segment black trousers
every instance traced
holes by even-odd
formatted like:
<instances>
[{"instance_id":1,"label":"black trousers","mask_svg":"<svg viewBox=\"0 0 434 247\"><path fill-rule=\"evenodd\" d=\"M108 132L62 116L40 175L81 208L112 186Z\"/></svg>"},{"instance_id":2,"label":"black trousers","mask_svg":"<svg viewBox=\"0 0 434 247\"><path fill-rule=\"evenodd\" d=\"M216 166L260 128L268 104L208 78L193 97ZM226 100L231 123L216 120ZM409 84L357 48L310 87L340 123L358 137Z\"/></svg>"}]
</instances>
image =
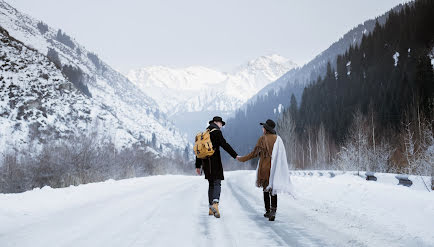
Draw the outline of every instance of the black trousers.
<instances>
[{"instance_id":1,"label":"black trousers","mask_svg":"<svg viewBox=\"0 0 434 247\"><path fill-rule=\"evenodd\" d=\"M270 210L270 201L271 203L271 207L276 208L277 208L277 195L273 195L269 192L263 192L264 196L264 200L265 208L267 211Z\"/></svg>"},{"instance_id":2,"label":"black trousers","mask_svg":"<svg viewBox=\"0 0 434 247\"><path fill-rule=\"evenodd\" d=\"M208 197L209 201L209 205L213 205L214 201L218 203L220 199L221 187L221 180L217 179L213 180L209 179L208 182L209 182Z\"/></svg>"}]
</instances>

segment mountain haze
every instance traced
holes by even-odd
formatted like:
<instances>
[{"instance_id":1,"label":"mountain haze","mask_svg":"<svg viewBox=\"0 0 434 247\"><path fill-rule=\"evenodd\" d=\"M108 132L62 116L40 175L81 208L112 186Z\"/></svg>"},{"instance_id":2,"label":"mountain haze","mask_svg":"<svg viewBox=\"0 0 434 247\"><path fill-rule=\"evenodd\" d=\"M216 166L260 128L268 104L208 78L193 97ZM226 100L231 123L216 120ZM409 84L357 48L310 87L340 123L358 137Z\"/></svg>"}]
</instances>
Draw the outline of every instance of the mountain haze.
<instances>
[{"instance_id":1,"label":"mountain haze","mask_svg":"<svg viewBox=\"0 0 434 247\"><path fill-rule=\"evenodd\" d=\"M172 68L161 66L157 66L147 67L136 70L131 70L128 74L128 78L149 97L155 100L163 112L180 128L186 131L190 136L203 128L207 120L214 115L221 115L225 117L230 115L246 101L269 83L275 80L288 71L298 66L291 61L278 55L271 55L269 56L262 56L236 68L231 72L226 73L200 66L193 66L185 68Z\"/></svg>"}]
</instances>

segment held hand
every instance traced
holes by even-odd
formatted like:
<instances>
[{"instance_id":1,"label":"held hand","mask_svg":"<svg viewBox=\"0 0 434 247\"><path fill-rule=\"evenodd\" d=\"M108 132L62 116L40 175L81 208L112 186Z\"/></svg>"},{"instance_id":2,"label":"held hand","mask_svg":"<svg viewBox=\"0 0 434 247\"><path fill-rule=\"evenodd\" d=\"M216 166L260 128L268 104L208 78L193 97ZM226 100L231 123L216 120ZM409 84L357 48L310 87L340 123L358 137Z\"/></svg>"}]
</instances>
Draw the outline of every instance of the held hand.
<instances>
[{"instance_id":1,"label":"held hand","mask_svg":"<svg viewBox=\"0 0 434 247\"><path fill-rule=\"evenodd\" d=\"M201 175L201 173L200 168L196 168L196 171L197 175Z\"/></svg>"},{"instance_id":2,"label":"held hand","mask_svg":"<svg viewBox=\"0 0 434 247\"><path fill-rule=\"evenodd\" d=\"M240 160L241 156L237 156L236 159L237 161L242 162Z\"/></svg>"}]
</instances>

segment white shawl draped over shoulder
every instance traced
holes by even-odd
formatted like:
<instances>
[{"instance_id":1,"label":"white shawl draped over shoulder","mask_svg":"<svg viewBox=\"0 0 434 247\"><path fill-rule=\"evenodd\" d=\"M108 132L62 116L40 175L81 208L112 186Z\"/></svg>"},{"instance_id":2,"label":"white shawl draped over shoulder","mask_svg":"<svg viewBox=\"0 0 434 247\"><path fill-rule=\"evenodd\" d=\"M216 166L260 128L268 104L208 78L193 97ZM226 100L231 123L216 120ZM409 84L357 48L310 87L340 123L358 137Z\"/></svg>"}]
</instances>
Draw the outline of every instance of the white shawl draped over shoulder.
<instances>
[{"instance_id":1,"label":"white shawl draped over shoulder","mask_svg":"<svg viewBox=\"0 0 434 247\"><path fill-rule=\"evenodd\" d=\"M269 180L269 184L266 189L267 191L271 191L272 195L279 193L283 193L290 194L294 196L294 192L290 177L285 148L282 139L278 135L273 148L271 160L271 167ZM257 171L259 168L259 163L258 165Z\"/></svg>"}]
</instances>

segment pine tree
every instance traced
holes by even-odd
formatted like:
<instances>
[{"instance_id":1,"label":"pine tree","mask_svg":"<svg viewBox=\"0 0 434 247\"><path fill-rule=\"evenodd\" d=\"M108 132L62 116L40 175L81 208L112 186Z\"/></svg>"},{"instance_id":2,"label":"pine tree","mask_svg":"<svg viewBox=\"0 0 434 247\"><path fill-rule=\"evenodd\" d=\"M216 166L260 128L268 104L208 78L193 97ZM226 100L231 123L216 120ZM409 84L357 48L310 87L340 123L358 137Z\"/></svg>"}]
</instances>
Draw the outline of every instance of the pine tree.
<instances>
[{"instance_id":1,"label":"pine tree","mask_svg":"<svg viewBox=\"0 0 434 247\"><path fill-rule=\"evenodd\" d=\"M157 138L155 133L152 133L152 139L151 144L153 148L156 148L157 146Z\"/></svg>"},{"instance_id":2,"label":"pine tree","mask_svg":"<svg viewBox=\"0 0 434 247\"><path fill-rule=\"evenodd\" d=\"M291 97L289 109L289 113L293 119L296 119L297 107L298 109L297 105L297 101L294 95L295 94L291 94Z\"/></svg>"},{"instance_id":3,"label":"pine tree","mask_svg":"<svg viewBox=\"0 0 434 247\"><path fill-rule=\"evenodd\" d=\"M43 35L47 32L49 31L48 25L42 22L38 22L37 26L41 34Z\"/></svg>"},{"instance_id":4,"label":"pine tree","mask_svg":"<svg viewBox=\"0 0 434 247\"><path fill-rule=\"evenodd\" d=\"M187 145L184 150L184 160L187 161L190 159L190 150L188 145Z\"/></svg>"},{"instance_id":5,"label":"pine tree","mask_svg":"<svg viewBox=\"0 0 434 247\"><path fill-rule=\"evenodd\" d=\"M62 66L58 53L53 49L51 48L49 48L47 54L47 58L56 65L56 67L60 69Z\"/></svg>"}]
</instances>

